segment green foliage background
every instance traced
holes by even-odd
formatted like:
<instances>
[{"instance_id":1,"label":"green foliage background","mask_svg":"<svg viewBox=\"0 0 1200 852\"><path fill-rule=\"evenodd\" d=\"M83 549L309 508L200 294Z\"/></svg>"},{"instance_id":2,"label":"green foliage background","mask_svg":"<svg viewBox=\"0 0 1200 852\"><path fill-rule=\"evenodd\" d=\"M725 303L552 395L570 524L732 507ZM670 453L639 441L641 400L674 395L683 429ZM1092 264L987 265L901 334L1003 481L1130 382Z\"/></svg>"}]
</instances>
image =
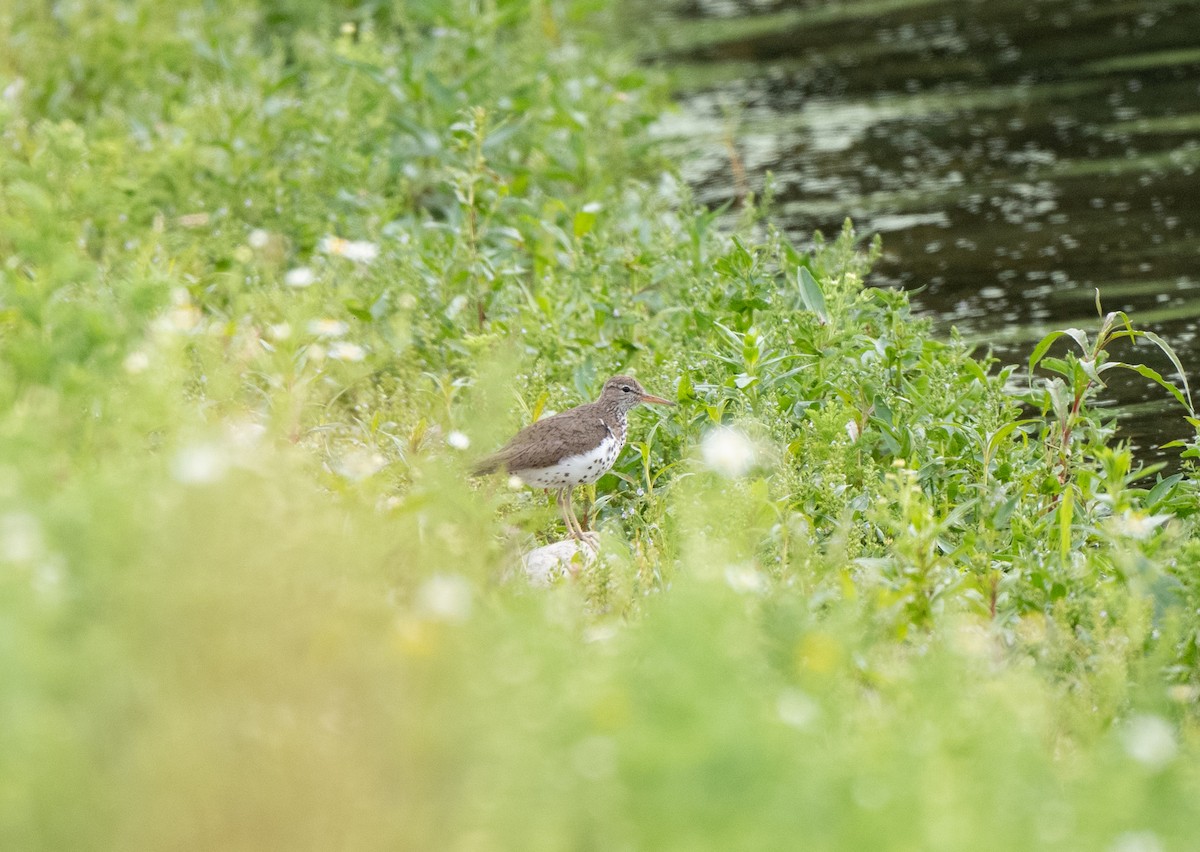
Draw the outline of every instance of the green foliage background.
<instances>
[{"instance_id":1,"label":"green foliage background","mask_svg":"<svg viewBox=\"0 0 1200 852\"><path fill-rule=\"evenodd\" d=\"M346 4L17 0L0 10L0 625L0 846L6 849L562 849L1190 849L1200 844L1198 493L1191 475L1142 470L1095 405L1107 368L1132 365L1189 404L1185 393L1122 349L1122 318L1038 352L1049 379L975 358L958 340L936 340L899 293L861 287L874 253L849 230L802 252L771 228L769 204L748 207L732 234L692 204L647 130L668 103L664 92L595 28L604 5L517 0ZM630 371L680 408L635 414L631 445L594 494L604 556L578 578L535 590L514 574L518 550L562 534L544 497L466 478L469 461L542 412L579 403L615 371ZM754 444L755 465L726 477L697 448L718 423ZM351 260L329 236L376 245L374 260Z\"/></svg>"}]
</instances>

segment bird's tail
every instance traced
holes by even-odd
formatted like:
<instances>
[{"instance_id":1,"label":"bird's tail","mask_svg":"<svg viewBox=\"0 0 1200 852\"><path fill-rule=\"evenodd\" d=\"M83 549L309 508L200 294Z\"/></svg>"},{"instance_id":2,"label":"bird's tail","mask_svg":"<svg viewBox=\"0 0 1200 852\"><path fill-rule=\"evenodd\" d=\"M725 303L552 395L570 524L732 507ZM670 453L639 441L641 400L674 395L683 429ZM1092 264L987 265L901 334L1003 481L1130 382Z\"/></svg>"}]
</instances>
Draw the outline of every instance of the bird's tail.
<instances>
[{"instance_id":1,"label":"bird's tail","mask_svg":"<svg viewBox=\"0 0 1200 852\"><path fill-rule=\"evenodd\" d=\"M495 472L501 469L504 465L504 457L500 454L493 454L477 461L472 467L470 472L471 476L478 477L487 475Z\"/></svg>"}]
</instances>

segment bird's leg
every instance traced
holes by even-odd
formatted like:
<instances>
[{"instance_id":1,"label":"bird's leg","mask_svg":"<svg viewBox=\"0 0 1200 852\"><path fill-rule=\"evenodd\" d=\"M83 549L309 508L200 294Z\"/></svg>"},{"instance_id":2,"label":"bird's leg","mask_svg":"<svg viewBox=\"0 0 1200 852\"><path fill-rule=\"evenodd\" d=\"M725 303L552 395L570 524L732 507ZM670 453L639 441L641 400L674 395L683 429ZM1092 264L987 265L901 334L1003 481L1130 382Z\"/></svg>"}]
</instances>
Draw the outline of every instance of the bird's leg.
<instances>
[{"instance_id":1,"label":"bird's leg","mask_svg":"<svg viewBox=\"0 0 1200 852\"><path fill-rule=\"evenodd\" d=\"M570 513L567 507L566 499L569 492L569 488L561 488L557 490L556 501L568 532L572 537L576 536Z\"/></svg>"},{"instance_id":2,"label":"bird's leg","mask_svg":"<svg viewBox=\"0 0 1200 852\"><path fill-rule=\"evenodd\" d=\"M572 537L578 541L583 540L583 531L578 520L575 516L571 504L571 488L567 487L560 490L561 504L564 520Z\"/></svg>"},{"instance_id":3,"label":"bird's leg","mask_svg":"<svg viewBox=\"0 0 1200 852\"><path fill-rule=\"evenodd\" d=\"M589 495L593 488L584 484L583 489L583 520L580 524L580 533L588 533L592 528L592 500L589 499Z\"/></svg>"}]
</instances>

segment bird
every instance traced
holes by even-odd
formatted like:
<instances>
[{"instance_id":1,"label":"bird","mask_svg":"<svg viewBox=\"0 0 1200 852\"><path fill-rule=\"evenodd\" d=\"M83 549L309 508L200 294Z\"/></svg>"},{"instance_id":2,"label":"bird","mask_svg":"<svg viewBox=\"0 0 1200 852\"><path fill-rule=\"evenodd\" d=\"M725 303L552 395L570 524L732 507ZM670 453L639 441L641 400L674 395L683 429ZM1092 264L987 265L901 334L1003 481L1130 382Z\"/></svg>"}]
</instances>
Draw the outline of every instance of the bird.
<instances>
[{"instance_id":1,"label":"bird","mask_svg":"<svg viewBox=\"0 0 1200 852\"><path fill-rule=\"evenodd\" d=\"M503 470L533 487L557 491L557 503L571 537L578 541L584 541L584 531L571 506L571 490L578 485L594 483L613 466L627 437L627 414L633 408L642 403L673 406L673 402L647 393L635 378L618 374L607 380L597 400L539 420L521 430L500 450L478 461L472 469L472 475L481 476Z\"/></svg>"}]
</instances>

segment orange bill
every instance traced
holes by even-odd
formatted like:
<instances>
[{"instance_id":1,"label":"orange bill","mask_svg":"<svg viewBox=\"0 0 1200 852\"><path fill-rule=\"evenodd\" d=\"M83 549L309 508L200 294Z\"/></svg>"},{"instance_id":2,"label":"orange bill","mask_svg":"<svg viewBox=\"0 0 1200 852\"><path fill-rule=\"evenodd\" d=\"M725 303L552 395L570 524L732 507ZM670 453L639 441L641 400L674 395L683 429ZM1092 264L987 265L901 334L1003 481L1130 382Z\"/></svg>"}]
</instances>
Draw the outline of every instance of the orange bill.
<instances>
[{"instance_id":1,"label":"orange bill","mask_svg":"<svg viewBox=\"0 0 1200 852\"><path fill-rule=\"evenodd\" d=\"M640 400L643 403L657 404L661 405L674 406L675 403L657 396L646 394L642 394Z\"/></svg>"}]
</instances>

